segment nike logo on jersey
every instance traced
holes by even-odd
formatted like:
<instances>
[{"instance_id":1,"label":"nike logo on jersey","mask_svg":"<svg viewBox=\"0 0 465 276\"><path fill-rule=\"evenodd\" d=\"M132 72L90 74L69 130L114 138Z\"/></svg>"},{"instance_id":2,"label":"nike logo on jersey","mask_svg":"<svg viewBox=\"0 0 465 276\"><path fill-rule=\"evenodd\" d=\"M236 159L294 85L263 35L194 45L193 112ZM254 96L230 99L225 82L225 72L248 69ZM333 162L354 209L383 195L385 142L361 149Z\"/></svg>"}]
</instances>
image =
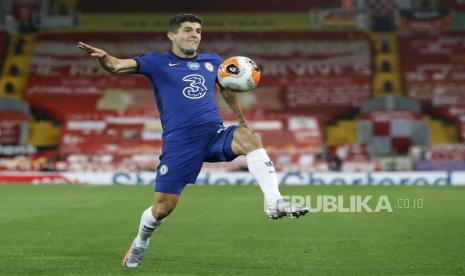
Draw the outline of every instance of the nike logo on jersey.
<instances>
[{"instance_id":1,"label":"nike logo on jersey","mask_svg":"<svg viewBox=\"0 0 465 276\"><path fill-rule=\"evenodd\" d=\"M171 63L170 61L168 65L171 67L174 66L181 64L179 63Z\"/></svg>"}]
</instances>

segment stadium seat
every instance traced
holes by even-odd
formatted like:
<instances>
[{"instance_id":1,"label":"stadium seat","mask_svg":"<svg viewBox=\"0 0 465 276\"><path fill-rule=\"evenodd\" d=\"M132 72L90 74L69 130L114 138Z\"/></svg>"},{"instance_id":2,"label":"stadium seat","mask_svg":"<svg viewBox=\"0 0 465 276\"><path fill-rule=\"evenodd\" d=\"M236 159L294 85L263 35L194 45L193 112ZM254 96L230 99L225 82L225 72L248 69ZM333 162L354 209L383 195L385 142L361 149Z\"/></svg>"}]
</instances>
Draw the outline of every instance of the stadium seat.
<instances>
[{"instance_id":1,"label":"stadium seat","mask_svg":"<svg viewBox=\"0 0 465 276\"><path fill-rule=\"evenodd\" d=\"M48 147L57 146L58 144L60 132L60 128L54 125L54 123L50 121L35 121L30 123L29 136L28 143L33 145L37 147Z\"/></svg>"},{"instance_id":2,"label":"stadium seat","mask_svg":"<svg viewBox=\"0 0 465 276\"><path fill-rule=\"evenodd\" d=\"M357 139L356 120L340 120L334 125L329 125L326 129L326 140L327 144L332 145L352 145L357 143Z\"/></svg>"}]
</instances>

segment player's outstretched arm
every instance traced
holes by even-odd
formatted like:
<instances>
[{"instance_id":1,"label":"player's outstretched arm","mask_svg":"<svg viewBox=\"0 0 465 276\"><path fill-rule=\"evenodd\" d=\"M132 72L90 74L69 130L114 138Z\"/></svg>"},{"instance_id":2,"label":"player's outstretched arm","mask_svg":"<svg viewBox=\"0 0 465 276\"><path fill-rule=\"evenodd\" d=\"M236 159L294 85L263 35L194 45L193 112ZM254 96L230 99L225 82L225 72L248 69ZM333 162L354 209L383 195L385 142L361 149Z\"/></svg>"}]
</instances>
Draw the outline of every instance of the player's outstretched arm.
<instances>
[{"instance_id":1,"label":"player's outstretched arm","mask_svg":"<svg viewBox=\"0 0 465 276\"><path fill-rule=\"evenodd\" d=\"M240 126L243 126L247 128L252 132L253 132L252 128L251 127L247 122L244 115L238 99L237 93L234 92L229 90L228 89L223 87L217 83L216 86L217 89L220 93L225 101L234 113L236 116Z\"/></svg>"},{"instance_id":2,"label":"player's outstretched arm","mask_svg":"<svg viewBox=\"0 0 465 276\"><path fill-rule=\"evenodd\" d=\"M133 59L120 59L109 55L106 51L78 41L77 47L82 50L88 53L91 57L95 57L98 61L102 68L111 73L128 73L135 72L137 65L136 61Z\"/></svg>"}]
</instances>

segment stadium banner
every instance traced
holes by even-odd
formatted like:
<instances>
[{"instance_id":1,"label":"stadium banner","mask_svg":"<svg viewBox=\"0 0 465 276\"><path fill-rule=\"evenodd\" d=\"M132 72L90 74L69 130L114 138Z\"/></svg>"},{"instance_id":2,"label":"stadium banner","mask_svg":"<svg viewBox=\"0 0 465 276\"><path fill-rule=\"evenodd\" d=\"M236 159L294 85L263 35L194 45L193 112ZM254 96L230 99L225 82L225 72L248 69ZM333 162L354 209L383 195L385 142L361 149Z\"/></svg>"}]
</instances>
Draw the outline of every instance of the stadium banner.
<instances>
[{"instance_id":1,"label":"stadium banner","mask_svg":"<svg viewBox=\"0 0 465 276\"><path fill-rule=\"evenodd\" d=\"M452 174L453 176L453 178L451 178L451 181L454 181L452 182L457 184L455 185L465 185L465 171L456 171Z\"/></svg>"},{"instance_id":2,"label":"stadium banner","mask_svg":"<svg viewBox=\"0 0 465 276\"><path fill-rule=\"evenodd\" d=\"M367 173L333 172L310 173L292 172L284 172L278 173L278 178L281 185L329 185L350 186L354 185L369 186L446 186L465 185L465 171L443 171L427 172L405 171L403 172L371 172ZM156 173L146 171L137 173L115 172L35 172L31 173L23 172L0 172L0 183L5 184L17 184L21 183L36 184L79 184L102 185L153 185ZM255 185L256 183L251 174L247 172L201 172L196 183L200 185Z\"/></svg>"},{"instance_id":3,"label":"stadium banner","mask_svg":"<svg viewBox=\"0 0 465 276\"><path fill-rule=\"evenodd\" d=\"M465 161L465 144L436 144L428 145L426 149L426 160L450 160Z\"/></svg>"},{"instance_id":4,"label":"stadium banner","mask_svg":"<svg viewBox=\"0 0 465 276\"><path fill-rule=\"evenodd\" d=\"M426 11L404 10L400 10L400 25L402 28L421 29L425 30L430 29L446 29L452 27L452 15L450 9L439 9L437 10Z\"/></svg>"},{"instance_id":5,"label":"stadium banner","mask_svg":"<svg viewBox=\"0 0 465 276\"><path fill-rule=\"evenodd\" d=\"M402 74L404 87L408 96L414 99L430 103L435 106L452 105L457 105L462 104L465 100L465 95L463 92L465 88L465 45L463 42L465 39L465 32L461 31L453 32L435 32L404 32L399 34L399 52L403 70Z\"/></svg>"},{"instance_id":6,"label":"stadium banner","mask_svg":"<svg viewBox=\"0 0 465 276\"><path fill-rule=\"evenodd\" d=\"M312 29L312 13L304 12L286 12L278 13L206 13L201 15L204 21L203 27L203 31L242 31L276 31L283 30L287 31L308 30ZM173 15L164 13L120 14L96 13L84 14L80 15L79 25L74 30L79 32L83 31L90 32L167 32L167 23Z\"/></svg>"},{"instance_id":7,"label":"stadium banner","mask_svg":"<svg viewBox=\"0 0 465 276\"><path fill-rule=\"evenodd\" d=\"M367 13L360 10L355 9L337 8L331 9L324 9L313 11L314 16L312 17L315 21L313 25L318 28L325 29L325 30L332 29L356 29L363 30L369 28Z\"/></svg>"},{"instance_id":8,"label":"stadium banner","mask_svg":"<svg viewBox=\"0 0 465 276\"><path fill-rule=\"evenodd\" d=\"M20 143L21 129L21 125L24 123L20 121L2 121L4 120L0 121L0 145L15 145Z\"/></svg>"},{"instance_id":9,"label":"stadium banner","mask_svg":"<svg viewBox=\"0 0 465 276\"><path fill-rule=\"evenodd\" d=\"M0 147L3 145L15 145L24 143L24 138L22 133L27 130L30 118L28 114L17 112L0 111ZM3 154L0 152L0 156Z\"/></svg>"},{"instance_id":10,"label":"stadium banner","mask_svg":"<svg viewBox=\"0 0 465 276\"><path fill-rule=\"evenodd\" d=\"M14 144L12 145L0 143L0 156L6 156L27 155L37 154L37 149L34 145L28 144ZM4 134L0 128L0 132L3 136Z\"/></svg>"},{"instance_id":11,"label":"stadium banner","mask_svg":"<svg viewBox=\"0 0 465 276\"><path fill-rule=\"evenodd\" d=\"M415 163L415 170L426 171L433 171L448 170L465 171L465 161L459 160L423 160Z\"/></svg>"}]
</instances>

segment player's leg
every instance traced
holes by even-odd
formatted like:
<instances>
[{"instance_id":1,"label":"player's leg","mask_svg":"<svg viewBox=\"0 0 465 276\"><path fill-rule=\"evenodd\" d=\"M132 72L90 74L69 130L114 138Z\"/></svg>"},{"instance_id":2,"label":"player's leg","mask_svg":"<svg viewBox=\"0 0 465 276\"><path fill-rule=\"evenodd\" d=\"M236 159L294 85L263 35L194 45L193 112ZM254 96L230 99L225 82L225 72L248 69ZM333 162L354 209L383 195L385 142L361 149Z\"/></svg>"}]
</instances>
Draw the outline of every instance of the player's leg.
<instances>
[{"instance_id":1,"label":"player's leg","mask_svg":"<svg viewBox=\"0 0 465 276\"><path fill-rule=\"evenodd\" d=\"M265 150L258 136L245 127L239 127L234 132L232 143L232 150L238 155L246 155L249 172L254 176L260 187L264 195L267 204L272 204L282 197L279 191L278 185L278 181L273 164Z\"/></svg>"},{"instance_id":2,"label":"player's leg","mask_svg":"<svg viewBox=\"0 0 465 276\"><path fill-rule=\"evenodd\" d=\"M244 127L239 127L234 132L233 139L231 145L233 152L238 155L246 155L249 172L254 176L260 187L264 195L267 206L267 214L269 218L274 219L280 218L284 216L297 217L304 215L308 212L308 209L304 207L291 204L288 200L284 200L279 192L278 181L274 166L263 146L260 140L259 136Z\"/></svg>"},{"instance_id":3,"label":"player's leg","mask_svg":"<svg viewBox=\"0 0 465 276\"><path fill-rule=\"evenodd\" d=\"M138 233L123 259L123 265L126 267L138 267L141 265L142 259L149 245L149 239L152 235L160 226L164 220L175 208L179 200L179 194L174 194L159 192L155 192L153 205L148 208L142 213L139 226Z\"/></svg>"},{"instance_id":4,"label":"player's leg","mask_svg":"<svg viewBox=\"0 0 465 276\"><path fill-rule=\"evenodd\" d=\"M148 240L155 230L160 226L164 219L166 217L173 211L177 204L179 200L179 195L175 194L156 192L154 197L154 201L153 205L146 209L142 214L139 229L138 234L135 240L136 244L143 246L148 244Z\"/></svg>"},{"instance_id":5,"label":"player's leg","mask_svg":"<svg viewBox=\"0 0 465 276\"><path fill-rule=\"evenodd\" d=\"M156 192L154 196L154 201L153 205L146 209L143 213L141 217L139 229L138 234L135 240L136 245L144 246L148 244L148 240L156 229L160 226L164 219L166 217L174 210L179 200L179 195L166 193Z\"/></svg>"},{"instance_id":6,"label":"player's leg","mask_svg":"<svg viewBox=\"0 0 465 276\"><path fill-rule=\"evenodd\" d=\"M175 208L176 207L179 200L179 194L175 194L162 192L157 192L156 191L153 205L151 208L152 214L154 218L158 220L162 220L170 214Z\"/></svg>"},{"instance_id":7,"label":"player's leg","mask_svg":"<svg viewBox=\"0 0 465 276\"><path fill-rule=\"evenodd\" d=\"M201 147L197 147L188 141L184 143L176 143L164 142L163 153L160 158L160 164L157 170L155 193L153 205L145 210L141 217L138 233L127 253L123 260L123 265L127 267L136 267L140 266L142 259L149 244L149 239L155 231L162 224L164 220L175 208L179 200L179 196L186 185L195 181L203 163L204 153L205 150Z\"/></svg>"}]
</instances>

